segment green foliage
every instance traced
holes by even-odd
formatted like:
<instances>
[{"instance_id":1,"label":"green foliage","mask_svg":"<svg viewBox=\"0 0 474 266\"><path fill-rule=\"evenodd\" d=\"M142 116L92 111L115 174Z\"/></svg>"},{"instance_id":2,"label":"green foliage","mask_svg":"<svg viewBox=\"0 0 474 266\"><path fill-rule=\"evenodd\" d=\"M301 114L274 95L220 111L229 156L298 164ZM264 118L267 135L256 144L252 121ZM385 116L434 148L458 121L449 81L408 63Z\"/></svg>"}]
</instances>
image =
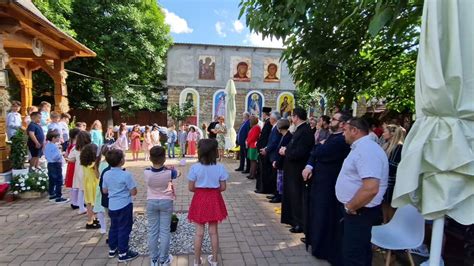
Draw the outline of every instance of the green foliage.
<instances>
[{"instance_id":1,"label":"green foliage","mask_svg":"<svg viewBox=\"0 0 474 266\"><path fill-rule=\"evenodd\" d=\"M401 109L414 107L411 103L414 97L414 78L408 76L414 72L415 66L411 59L416 52L418 37L417 29L421 16L421 8L415 4L421 1L369 1L323 1L301 0L283 1L241 0L241 15L246 14L247 25L254 31L262 33L264 37L271 36L283 39L286 48L282 56L287 62L291 74L297 85L300 96L316 91L321 92L328 100L328 105L338 105L349 108L354 98L359 94L377 95L390 99L389 108ZM400 87L403 87L403 93L396 93Z\"/></svg>"},{"instance_id":2,"label":"green foliage","mask_svg":"<svg viewBox=\"0 0 474 266\"><path fill-rule=\"evenodd\" d=\"M27 155L27 142L28 138L24 131L23 130L19 130L12 136L11 140L12 144L11 145L11 150L10 159L12 162L13 169L25 169L24 165L25 159Z\"/></svg>"},{"instance_id":3,"label":"green foliage","mask_svg":"<svg viewBox=\"0 0 474 266\"><path fill-rule=\"evenodd\" d=\"M181 106L178 104L171 105L168 110L168 115L174 120L176 125L178 125L180 121L185 121L187 118L193 114L194 107L193 107L192 103L188 102L186 102Z\"/></svg>"},{"instance_id":4,"label":"green foliage","mask_svg":"<svg viewBox=\"0 0 474 266\"><path fill-rule=\"evenodd\" d=\"M73 0L33 0L33 2L37 8L41 11L42 14L46 17L55 25L60 29L68 34L73 37L76 37L76 32L71 28L71 24L70 19L72 17L73 13L71 6Z\"/></svg>"},{"instance_id":5,"label":"green foliage","mask_svg":"<svg viewBox=\"0 0 474 266\"><path fill-rule=\"evenodd\" d=\"M23 193L30 191L40 192L44 192L48 191L48 177L46 173L40 170L36 171L32 171L25 175L21 175L12 177L10 184L10 190L15 194Z\"/></svg>"}]
</instances>

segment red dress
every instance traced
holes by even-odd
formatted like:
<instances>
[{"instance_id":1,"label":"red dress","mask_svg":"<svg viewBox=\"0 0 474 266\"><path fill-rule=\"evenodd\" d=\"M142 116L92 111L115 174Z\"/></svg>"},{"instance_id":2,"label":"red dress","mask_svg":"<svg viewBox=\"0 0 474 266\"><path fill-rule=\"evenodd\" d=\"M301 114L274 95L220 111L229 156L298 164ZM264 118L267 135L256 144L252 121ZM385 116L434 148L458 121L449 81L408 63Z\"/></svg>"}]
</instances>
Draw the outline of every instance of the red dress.
<instances>
[{"instance_id":1,"label":"red dress","mask_svg":"<svg viewBox=\"0 0 474 266\"><path fill-rule=\"evenodd\" d=\"M72 188L74 172L75 168L75 162L68 162L67 164L65 180L65 187L68 188ZM71 143L67 148L66 153L66 157L67 157L74 146L76 145Z\"/></svg>"},{"instance_id":2,"label":"red dress","mask_svg":"<svg viewBox=\"0 0 474 266\"><path fill-rule=\"evenodd\" d=\"M198 136L197 132L189 132L187 136L188 147L187 151L189 156L190 155L195 155L196 153L196 144Z\"/></svg>"},{"instance_id":3,"label":"red dress","mask_svg":"<svg viewBox=\"0 0 474 266\"><path fill-rule=\"evenodd\" d=\"M131 150L134 152L139 152L141 149L140 136L142 135L139 132L133 131L130 136L131 140Z\"/></svg>"}]
</instances>

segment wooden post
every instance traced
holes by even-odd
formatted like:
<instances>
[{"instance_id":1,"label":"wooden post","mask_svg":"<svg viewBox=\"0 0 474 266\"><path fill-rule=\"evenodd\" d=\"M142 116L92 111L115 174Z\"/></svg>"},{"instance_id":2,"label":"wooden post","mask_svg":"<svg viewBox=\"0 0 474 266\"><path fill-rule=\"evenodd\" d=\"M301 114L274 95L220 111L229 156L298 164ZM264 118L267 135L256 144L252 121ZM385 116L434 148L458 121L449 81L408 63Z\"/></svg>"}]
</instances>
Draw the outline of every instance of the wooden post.
<instances>
[{"instance_id":1,"label":"wooden post","mask_svg":"<svg viewBox=\"0 0 474 266\"><path fill-rule=\"evenodd\" d=\"M18 80L21 88L20 90L21 98L21 112L22 116L26 116L26 108L32 105L32 70L26 66L22 66L19 62L13 62L9 65Z\"/></svg>"},{"instance_id":2,"label":"wooden post","mask_svg":"<svg viewBox=\"0 0 474 266\"><path fill-rule=\"evenodd\" d=\"M67 92L67 87L66 83L67 73L64 68L64 61L60 60L54 60L54 71L56 75L53 77L55 88L54 87L55 110L61 113L65 113L69 111L69 107L68 100L66 97L68 93Z\"/></svg>"},{"instance_id":3,"label":"wooden post","mask_svg":"<svg viewBox=\"0 0 474 266\"><path fill-rule=\"evenodd\" d=\"M11 168L11 162L7 158L9 152L8 151L6 145L6 112L8 108L9 95L6 87L0 85L0 95L2 98L0 101L1 105L0 106L0 173L8 172ZM3 48L3 34L4 33L0 32L0 70L4 70L8 61L8 55Z\"/></svg>"}]
</instances>

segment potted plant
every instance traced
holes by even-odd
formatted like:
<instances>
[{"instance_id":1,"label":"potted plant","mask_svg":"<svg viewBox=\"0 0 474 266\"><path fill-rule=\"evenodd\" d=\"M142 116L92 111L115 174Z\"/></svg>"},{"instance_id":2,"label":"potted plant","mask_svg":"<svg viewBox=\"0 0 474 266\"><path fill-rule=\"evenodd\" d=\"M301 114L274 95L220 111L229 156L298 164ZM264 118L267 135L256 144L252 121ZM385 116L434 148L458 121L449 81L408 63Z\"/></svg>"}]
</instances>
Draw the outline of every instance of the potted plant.
<instances>
[{"instance_id":1,"label":"potted plant","mask_svg":"<svg viewBox=\"0 0 474 266\"><path fill-rule=\"evenodd\" d=\"M171 219L170 233L171 232L176 232L177 230L177 228L179 220L176 214L173 213Z\"/></svg>"},{"instance_id":2,"label":"potted plant","mask_svg":"<svg viewBox=\"0 0 474 266\"><path fill-rule=\"evenodd\" d=\"M38 198L43 196L48 190L48 177L46 173L40 169L36 171L32 171L26 174L18 175L13 177L10 183L10 189L14 195L18 196L24 199L31 198Z\"/></svg>"},{"instance_id":3,"label":"potted plant","mask_svg":"<svg viewBox=\"0 0 474 266\"><path fill-rule=\"evenodd\" d=\"M11 145L11 150L10 159L12 162L12 168L13 166L12 175L15 176L24 175L28 173L28 169L25 168L25 158L27 155L27 136L23 130L19 130L12 136L11 140L12 144Z\"/></svg>"}]
</instances>

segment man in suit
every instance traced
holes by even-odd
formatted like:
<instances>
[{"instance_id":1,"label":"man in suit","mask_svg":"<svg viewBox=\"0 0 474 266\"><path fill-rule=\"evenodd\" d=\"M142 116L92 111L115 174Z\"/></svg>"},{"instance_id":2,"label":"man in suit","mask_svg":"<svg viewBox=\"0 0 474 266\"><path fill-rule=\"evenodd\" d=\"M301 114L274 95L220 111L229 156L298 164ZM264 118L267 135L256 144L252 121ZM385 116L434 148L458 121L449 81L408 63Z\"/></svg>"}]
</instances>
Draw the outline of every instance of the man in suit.
<instances>
[{"instance_id":1,"label":"man in suit","mask_svg":"<svg viewBox=\"0 0 474 266\"><path fill-rule=\"evenodd\" d=\"M281 117L279 112L275 111L271 113L269 120L272 127L268 142L266 146L259 151L263 159L267 161L268 169L263 169L264 174L262 180L262 190L265 192L269 192L275 194L272 196L268 196L271 203L280 203L281 199L279 193L276 193L277 177L277 173L276 169L272 165L272 158L276 158L278 152L277 148L280 142L282 136L279 132L276 126L277 122Z\"/></svg>"},{"instance_id":2,"label":"man in suit","mask_svg":"<svg viewBox=\"0 0 474 266\"><path fill-rule=\"evenodd\" d=\"M270 134L273 126L270 122L270 113L273 109L269 107L262 107L262 116L264 123L260 136L257 142L257 150L259 151L267 146ZM258 165L258 171L256 184L256 188L255 192L258 193L268 194L273 193L270 191L264 191L263 183L263 179L265 175L267 175L271 165L270 161L263 155L259 154Z\"/></svg>"},{"instance_id":3,"label":"man in suit","mask_svg":"<svg viewBox=\"0 0 474 266\"><path fill-rule=\"evenodd\" d=\"M246 112L245 111L242 115L243 117L243 121L239 128L238 132L237 133L236 145L240 147L239 155L240 157L240 162L239 167L234 171L244 171L244 173L248 173L250 168L250 163L247 157L247 152L246 141L250 128L250 113Z\"/></svg>"}]
</instances>

